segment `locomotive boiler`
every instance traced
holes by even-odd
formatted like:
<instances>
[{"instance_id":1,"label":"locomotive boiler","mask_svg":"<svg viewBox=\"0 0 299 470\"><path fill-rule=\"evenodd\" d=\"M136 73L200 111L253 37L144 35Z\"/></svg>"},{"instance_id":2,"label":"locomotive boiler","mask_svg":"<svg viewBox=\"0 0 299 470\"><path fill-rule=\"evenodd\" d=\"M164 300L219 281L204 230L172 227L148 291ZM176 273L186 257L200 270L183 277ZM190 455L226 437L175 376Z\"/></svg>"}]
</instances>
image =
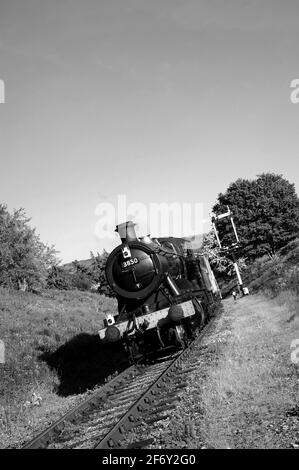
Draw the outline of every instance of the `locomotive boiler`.
<instances>
[{"instance_id":1,"label":"locomotive boiler","mask_svg":"<svg viewBox=\"0 0 299 470\"><path fill-rule=\"evenodd\" d=\"M107 260L105 269L107 280L118 301L118 311L116 315L107 315L103 328L99 331L99 335L102 340L109 342L121 341L125 348L131 361L155 351L171 348L185 348L212 314L219 303L220 293L216 280L206 257L196 255L186 239L170 237L166 238L137 237L134 223L129 221L115 227L121 239L121 244L112 251Z\"/></svg>"}]
</instances>

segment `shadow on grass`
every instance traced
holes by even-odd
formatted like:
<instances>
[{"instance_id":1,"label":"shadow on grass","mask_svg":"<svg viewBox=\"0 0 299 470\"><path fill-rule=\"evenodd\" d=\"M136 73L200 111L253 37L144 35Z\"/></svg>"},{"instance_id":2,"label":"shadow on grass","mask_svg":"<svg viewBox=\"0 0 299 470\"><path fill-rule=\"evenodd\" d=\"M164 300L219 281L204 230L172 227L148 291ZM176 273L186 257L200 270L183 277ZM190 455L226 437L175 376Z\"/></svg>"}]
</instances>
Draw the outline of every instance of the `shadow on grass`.
<instances>
[{"instance_id":1,"label":"shadow on grass","mask_svg":"<svg viewBox=\"0 0 299 470\"><path fill-rule=\"evenodd\" d=\"M102 343L98 335L92 335L83 333L76 336L53 352L43 352L38 358L45 362L53 370L55 370L60 380L57 392L59 395L64 396L81 393L105 382L105 379L117 371L120 372L129 366L125 352L122 345L117 343Z\"/></svg>"}]
</instances>

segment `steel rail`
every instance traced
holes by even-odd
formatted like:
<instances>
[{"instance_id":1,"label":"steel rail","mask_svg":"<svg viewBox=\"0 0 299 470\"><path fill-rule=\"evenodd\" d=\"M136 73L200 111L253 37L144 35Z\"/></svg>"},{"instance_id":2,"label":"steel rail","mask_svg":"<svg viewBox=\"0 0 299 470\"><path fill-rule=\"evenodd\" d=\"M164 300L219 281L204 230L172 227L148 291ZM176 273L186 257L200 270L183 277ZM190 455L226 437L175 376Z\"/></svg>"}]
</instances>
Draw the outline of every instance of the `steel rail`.
<instances>
[{"instance_id":1,"label":"steel rail","mask_svg":"<svg viewBox=\"0 0 299 470\"><path fill-rule=\"evenodd\" d=\"M110 449L121 448L122 444L128 432L129 431L140 424L144 415L150 411L153 407L160 405L157 401L167 389L171 383L171 380L176 378L177 373L182 374L190 372L190 367L186 371L182 370L179 370L185 360L192 352L194 348L198 343L211 329L218 315L215 315L209 322L190 345L177 357L169 365L138 399L110 430L94 447L96 449ZM180 380L178 382L178 388L183 388L186 384L182 384Z\"/></svg>"}]
</instances>

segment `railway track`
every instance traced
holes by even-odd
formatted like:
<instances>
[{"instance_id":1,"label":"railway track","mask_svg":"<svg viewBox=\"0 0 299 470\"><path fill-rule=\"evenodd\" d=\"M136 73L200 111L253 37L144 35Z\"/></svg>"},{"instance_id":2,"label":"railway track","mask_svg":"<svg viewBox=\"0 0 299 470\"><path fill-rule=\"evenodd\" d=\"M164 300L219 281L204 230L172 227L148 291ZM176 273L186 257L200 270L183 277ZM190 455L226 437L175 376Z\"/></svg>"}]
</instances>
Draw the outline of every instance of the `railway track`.
<instances>
[{"instance_id":1,"label":"railway track","mask_svg":"<svg viewBox=\"0 0 299 470\"><path fill-rule=\"evenodd\" d=\"M106 384L80 404L67 413L22 448L47 448L51 449L72 448L80 449L87 448L104 449L127 448L144 448L151 444L153 439L149 438L149 430L159 426L160 422L168 417L171 410L175 409L181 393L187 384L187 378L189 373L198 367L199 362L193 354L194 347L198 344L211 328L214 322L215 316L191 344L184 350L157 362L147 365L133 365Z\"/></svg>"}]
</instances>

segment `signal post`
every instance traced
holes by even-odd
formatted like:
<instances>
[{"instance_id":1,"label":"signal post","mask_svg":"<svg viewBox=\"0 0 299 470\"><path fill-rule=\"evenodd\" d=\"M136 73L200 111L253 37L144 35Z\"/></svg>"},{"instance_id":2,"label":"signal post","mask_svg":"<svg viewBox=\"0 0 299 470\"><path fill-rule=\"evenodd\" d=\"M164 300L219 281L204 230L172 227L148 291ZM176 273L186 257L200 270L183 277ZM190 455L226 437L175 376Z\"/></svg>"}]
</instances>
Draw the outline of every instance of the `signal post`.
<instances>
[{"instance_id":1,"label":"signal post","mask_svg":"<svg viewBox=\"0 0 299 470\"><path fill-rule=\"evenodd\" d=\"M237 277L238 283L238 289L240 294L244 296L244 289L243 283L237 262L235 254L240 247L240 242L229 206L227 206L228 211L222 214L218 215L211 213L211 220L214 232L219 246L222 251L231 256L235 272ZM236 241L229 244L230 245L223 246L223 241L221 242L218 230L217 229L217 223L220 219L228 219L228 223L230 223L232 227L235 238Z\"/></svg>"}]
</instances>

